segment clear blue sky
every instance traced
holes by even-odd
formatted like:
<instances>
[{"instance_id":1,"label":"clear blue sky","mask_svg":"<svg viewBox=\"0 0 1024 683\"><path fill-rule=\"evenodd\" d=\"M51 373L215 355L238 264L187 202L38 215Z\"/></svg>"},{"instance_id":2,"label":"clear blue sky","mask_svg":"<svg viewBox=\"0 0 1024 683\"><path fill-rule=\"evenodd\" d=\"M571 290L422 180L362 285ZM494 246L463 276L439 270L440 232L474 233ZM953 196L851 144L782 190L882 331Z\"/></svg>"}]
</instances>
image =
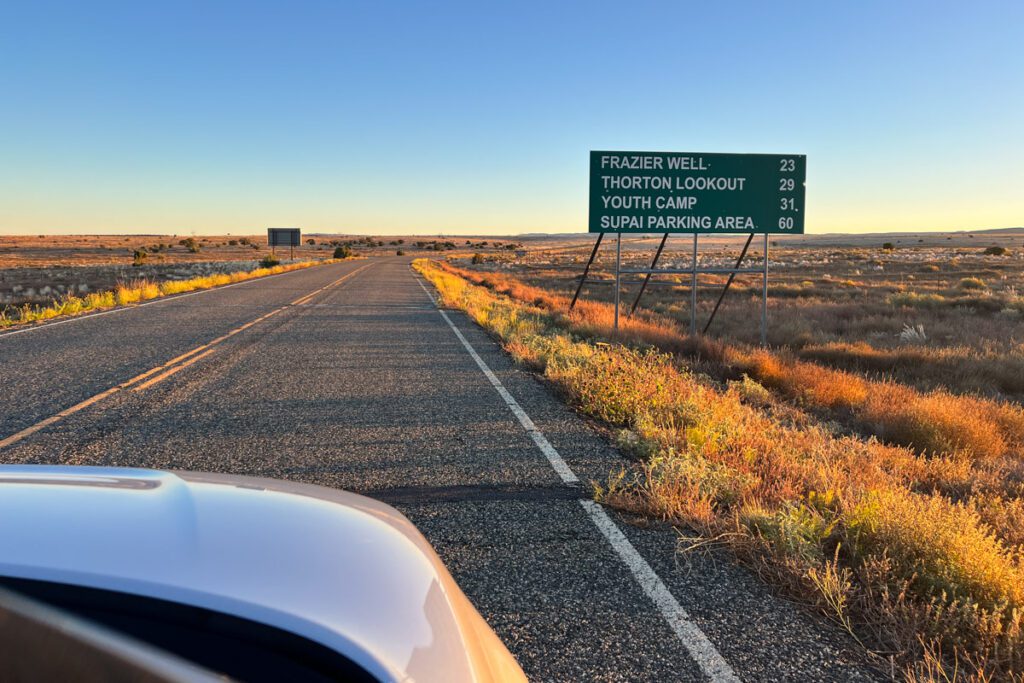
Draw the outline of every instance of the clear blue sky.
<instances>
[{"instance_id":1,"label":"clear blue sky","mask_svg":"<svg viewBox=\"0 0 1024 683\"><path fill-rule=\"evenodd\" d=\"M809 232L977 228L1024 225L1024 1L995 2L458 2L34 2L11 0L0 9L0 232L259 232L269 225L299 225L307 231L495 233L586 230L588 149L807 153Z\"/></svg>"}]
</instances>

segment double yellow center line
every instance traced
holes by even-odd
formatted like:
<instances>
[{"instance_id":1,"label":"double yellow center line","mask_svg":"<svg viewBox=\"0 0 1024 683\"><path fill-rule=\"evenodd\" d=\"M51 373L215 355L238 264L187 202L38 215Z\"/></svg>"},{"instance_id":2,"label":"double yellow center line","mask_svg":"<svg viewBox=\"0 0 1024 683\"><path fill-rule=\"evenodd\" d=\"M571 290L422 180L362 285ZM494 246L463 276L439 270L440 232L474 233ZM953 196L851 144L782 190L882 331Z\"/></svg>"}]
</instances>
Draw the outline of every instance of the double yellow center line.
<instances>
[{"instance_id":1,"label":"double yellow center line","mask_svg":"<svg viewBox=\"0 0 1024 683\"><path fill-rule=\"evenodd\" d=\"M367 264L310 293L306 294L291 302L238 327L223 335L205 344L201 345L162 364L48 417L33 425L0 440L0 450L9 446L120 391L128 389L138 392L146 389L213 353L220 343L292 306L305 304L315 295L338 285L373 265Z\"/></svg>"}]
</instances>

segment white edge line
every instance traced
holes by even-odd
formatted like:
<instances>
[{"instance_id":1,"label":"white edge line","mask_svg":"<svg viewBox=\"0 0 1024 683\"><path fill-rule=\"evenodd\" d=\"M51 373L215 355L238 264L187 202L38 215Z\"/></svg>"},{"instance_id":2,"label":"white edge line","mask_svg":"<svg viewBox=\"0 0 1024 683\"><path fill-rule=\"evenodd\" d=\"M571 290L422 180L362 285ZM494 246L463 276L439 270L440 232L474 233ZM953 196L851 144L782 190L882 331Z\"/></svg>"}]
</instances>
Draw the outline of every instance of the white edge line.
<instances>
[{"instance_id":1,"label":"white edge line","mask_svg":"<svg viewBox=\"0 0 1024 683\"><path fill-rule=\"evenodd\" d=\"M4 332L0 332L0 339L23 333L52 327L68 323L75 322L161 303L178 300L192 296L252 283L308 269L298 269L224 285L168 296L161 297L138 304L117 306L103 311L74 316L64 319L29 326L21 329Z\"/></svg>"},{"instance_id":2,"label":"white edge line","mask_svg":"<svg viewBox=\"0 0 1024 683\"><path fill-rule=\"evenodd\" d=\"M580 499L580 503L591 520L626 565L643 591L654 604L668 624L706 676L713 681L725 683L739 683L740 679L707 637L693 621L650 565L640 554L601 506L592 500ZM578 483L578 478L557 451L537 428L531 419L507 390L444 311L438 307L438 311L470 355L565 483L570 484ZM415 280L437 307L438 302L418 276Z\"/></svg>"},{"instance_id":3,"label":"white edge line","mask_svg":"<svg viewBox=\"0 0 1024 683\"><path fill-rule=\"evenodd\" d=\"M580 499L580 503L591 519L630 570L643 591L656 606L671 628L706 675L713 681L732 682L738 683L740 679L706 636L692 620L647 561L643 558L601 506L592 500Z\"/></svg>"},{"instance_id":4,"label":"white edge line","mask_svg":"<svg viewBox=\"0 0 1024 683\"><path fill-rule=\"evenodd\" d=\"M521 407L481 358L444 311L439 309L440 314L451 328L483 373L494 387L539 449L545 456L565 484L575 484L580 481L557 451L535 425L532 420Z\"/></svg>"}]
</instances>

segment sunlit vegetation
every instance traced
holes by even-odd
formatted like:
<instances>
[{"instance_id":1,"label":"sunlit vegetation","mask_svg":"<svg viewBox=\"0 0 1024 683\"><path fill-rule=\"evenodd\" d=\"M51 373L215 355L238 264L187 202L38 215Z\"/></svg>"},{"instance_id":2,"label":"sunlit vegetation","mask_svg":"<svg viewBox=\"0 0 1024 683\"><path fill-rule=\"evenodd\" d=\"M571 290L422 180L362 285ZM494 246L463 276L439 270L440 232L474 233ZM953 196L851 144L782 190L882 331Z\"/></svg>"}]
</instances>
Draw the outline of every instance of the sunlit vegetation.
<instances>
[{"instance_id":1,"label":"sunlit vegetation","mask_svg":"<svg viewBox=\"0 0 1024 683\"><path fill-rule=\"evenodd\" d=\"M585 300L569 315L567 297L502 274L477 272L419 259L414 265L434 284L446 305L459 308L497 337L518 361L544 374L578 410L616 429L618 445L636 461L595 486L598 500L629 513L666 520L700 534L684 544L692 553L710 545L726 547L781 589L820 609L882 658L891 658L911 680L1018 680L1024 672L1024 531L1024 464L1021 459L1022 412L1016 405L944 391L925 391L803 361L789 354L688 338L671 319L649 312L624 320L618 335L613 332L609 305Z\"/></svg>"},{"instance_id":2,"label":"sunlit vegetation","mask_svg":"<svg viewBox=\"0 0 1024 683\"><path fill-rule=\"evenodd\" d=\"M923 391L888 380L880 380L802 360L786 350L772 351L705 339L694 339L682 333L673 320L647 311L635 317L623 317L617 340L648 345L693 359L699 370L724 382L748 375L781 396L863 434L876 436L892 444L908 446L923 454L950 455L978 458L999 458L1019 451L1024 442L1024 410L1013 404L975 396L958 395L942 389ZM533 304L556 313L568 310L568 298L521 282L508 275L475 271L443 265L448 271L523 302ZM613 311L606 303L582 301L570 318L579 331L595 336L612 336Z\"/></svg>"},{"instance_id":3,"label":"sunlit vegetation","mask_svg":"<svg viewBox=\"0 0 1024 683\"><path fill-rule=\"evenodd\" d=\"M89 293L82 296L68 295L46 306L26 305L13 309L13 313L0 312L0 328L42 321L64 316L70 316L97 310L138 303L143 301L196 290L206 289L333 262L329 259L263 267L252 270L210 275L181 280L170 280L158 283L145 280L136 280L119 284L114 290Z\"/></svg>"},{"instance_id":4,"label":"sunlit vegetation","mask_svg":"<svg viewBox=\"0 0 1024 683\"><path fill-rule=\"evenodd\" d=\"M928 247L896 242L892 251L861 247L772 247L768 343L793 357L876 379L890 380L922 390L942 389L955 394L973 394L1024 403L1024 298L1024 253L1019 248L964 246L960 237L961 244L947 247L932 238ZM521 258L472 264L469 257L447 256L447 261L481 274L508 275L551 293L571 296L590 250L584 242L553 247L550 241L530 250ZM757 343L760 284L758 276L739 276L733 284L710 329L710 338L740 345ZM688 328L690 313L690 284L688 276L656 276L644 294L639 310ZM584 301L612 302L610 254L602 251L581 294ZM702 275L699 281L697 319L701 325L708 319L726 276ZM657 240L633 240L623 256L625 268L649 265ZM718 244L701 250L701 265L724 266L735 260L740 244ZM692 255L677 248L663 253L661 266L686 267ZM626 277L622 300L630 305L638 290L638 283ZM1017 240L999 238L1009 245Z\"/></svg>"}]
</instances>

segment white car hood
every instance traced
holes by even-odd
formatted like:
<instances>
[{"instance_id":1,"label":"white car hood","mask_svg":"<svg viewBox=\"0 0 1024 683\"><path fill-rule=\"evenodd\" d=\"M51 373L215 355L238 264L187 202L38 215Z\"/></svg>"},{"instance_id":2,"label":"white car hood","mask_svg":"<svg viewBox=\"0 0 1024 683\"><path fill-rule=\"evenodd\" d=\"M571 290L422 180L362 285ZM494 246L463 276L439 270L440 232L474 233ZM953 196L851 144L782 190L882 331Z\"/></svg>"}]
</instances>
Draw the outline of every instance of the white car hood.
<instances>
[{"instance_id":1,"label":"white car hood","mask_svg":"<svg viewBox=\"0 0 1024 683\"><path fill-rule=\"evenodd\" d=\"M110 468L31 466L0 466L0 575L73 584L137 594L194 605L277 626L338 650L382 680L478 681L479 665L473 661L478 633L460 613L469 605L429 546L411 523L392 508L367 498L327 488L273 480L223 475Z\"/></svg>"}]
</instances>

